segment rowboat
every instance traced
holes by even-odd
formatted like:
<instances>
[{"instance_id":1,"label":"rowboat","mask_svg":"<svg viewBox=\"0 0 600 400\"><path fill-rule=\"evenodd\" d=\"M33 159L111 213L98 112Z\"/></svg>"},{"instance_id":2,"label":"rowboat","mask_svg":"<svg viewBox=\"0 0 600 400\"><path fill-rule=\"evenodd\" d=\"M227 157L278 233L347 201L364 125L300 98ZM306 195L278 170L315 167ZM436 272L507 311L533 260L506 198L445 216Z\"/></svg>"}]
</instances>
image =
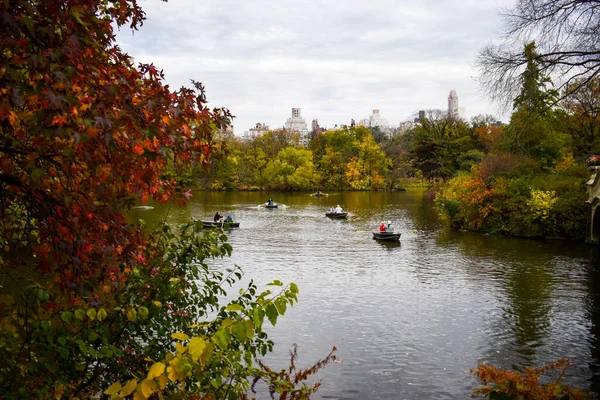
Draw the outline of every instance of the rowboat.
<instances>
[{"instance_id":1,"label":"rowboat","mask_svg":"<svg viewBox=\"0 0 600 400\"><path fill-rule=\"evenodd\" d=\"M239 227L240 223L238 222L229 222L217 221L219 222L211 221L204 221L203 219L202 223L204 228L223 227L235 228Z\"/></svg>"},{"instance_id":2,"label":"rowboat","mask_svg":"<svg viewBox=\"0 0 600 400\"><path fill-rule=\"evenodd\" d=\"M278 208L278 204L276 203L270 204L266 203L265 202L264 207L270 209Z\"/></svg>"},{"instance_id":3,"label":"rowboat","mask_svg":"<svg viewBox=\"0 0 600 400\"><path fill-rule=\"evenodd\" d=\"M389 232L372 232L373 234L373 239L384 241L399 241L400 239L401 233Z\"/></svg>"},{"instance_id":4,"label":"rowboat","mask_svg":"<svg viewBox=\"0 0 600 400\"><path fill-rule=\"evenodd\" d=\"M329 212L325 214L327 218L328 217L334 219L344 219L347 217L348 213L346 212L337 213L335 212Z\"/></svg>"}]
</instances>

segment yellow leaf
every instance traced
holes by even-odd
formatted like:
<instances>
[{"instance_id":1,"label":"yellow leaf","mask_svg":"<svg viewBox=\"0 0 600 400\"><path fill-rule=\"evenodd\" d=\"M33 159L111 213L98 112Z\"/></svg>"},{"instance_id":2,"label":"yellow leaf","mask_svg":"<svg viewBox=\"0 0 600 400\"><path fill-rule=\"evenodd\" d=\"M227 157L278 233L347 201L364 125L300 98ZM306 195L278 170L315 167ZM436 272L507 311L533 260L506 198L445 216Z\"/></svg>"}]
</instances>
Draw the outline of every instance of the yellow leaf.
<instances>
[{"instance_id":1,"label":"yellow leaf","mask_svg":"<svg viewBox=\"0 0 600 400\"><path fill-rule=\"evenodd\" d=\"M168 377L171 382L175 382L177 379L177 372L176 372L174 367L170 366L168 368L167 366Z\"/></svg>"},{"instance_id":2,"label":"yellow leaf","mask_svg":"<svg viewBox=\"0 0 600 400\"><path fill-rule=\"evenodd\" d=\"M97 318L99 321L103 321L107 317L107 313L105 309L104 308L100 308L97 313Z\"/></svg>"},{"instance_id":3,"label":"yellow leaf","mask_svg":"<svg viewBox=\"0 0 600 400\"><path fill-rule=\"evenodd\" d=\"M141 384L141 391L143 395L147 398L151 396L157 389L157 385L155 381L153 380L145 379Z\"/></svg>"},{"instance_id":4,"label":"yellow leaf","mask_svg":"<svg viewBox=\"0 0 600 400\"><path fill-rule=\"evenodd\" d=\"M193 361L198 361L204 351L206 344L205 340L200 337L195 337L190 340L189 347L189 351Z\"/></svg>"},{"instance_id":5,"label":"yellow leaf","mask_svg":"<svg viewBox=\"0 0 600 400\"><path fill-rule=\"evenodd\" d=\"M169 379L164 375L162 375L158 377L159 386L161 390L164 390L166 386L169 381Z\"/></svg>"},{"instance_id":6,"label":"yellow leaf","mask_svg":"<svg viewBox=\"0 0 600 400\"><path fill-rule=\"evenodd\" d=\"M127 319L132 322L135 322L137 319L137 314L136 310L132 309L128 309L126 313Z\"/></svg>"},{"instance_id":7,"label":"yellow leaf","mask_svg":"<svg viewBox=\"0 0 600 400\"><path fill-rule=\"evenodd\" d=\"M120 397L125 397L129 395L135 391L138 382L137 379L133 379L128 381L122 389L120 393Z\"/></svg>"},{"instance_id":8,"label":"yellow leaf","mask_svg":"<svg viewBox=\"0 0 600 400\"><path fill-rule=\"evenodd\" d=\"M108 388L104 391L104 394L111 395L118 393L121 389L122 385L118 382L117 382L113 384Z\"/></svg>"},{"instance_id":9,"label":"yellow leaf","mask_svg":"<svg viewBox=\"0 0 600 400\"><path fill-rule=\"evenodd\" d=\"M158 362L151 366L149 373L148 371L147 379L151 380L157 377L158 377L164 373L166 366L162 362Z\"/></svg>"},{"instance_id":10,"label":"yellow leaf","mask_svg":"<svg viewBox=\"0 0 600 400\"><path fill-rule=\"evenodd\" d=\"M189 337L189 336L183 333L177 332L178 333L174 333L171 335L173 339L176 339L184 341L188 339Z\"/></svg>"},{"instance_id":11,"label":"yellow leaf","mask_svg":"<svg viewBox=\"0 0 600 400\"><path fill-rule=\"evenodd\" d=\"M142 394L141 389L141 384L140 386L139 384L138 389L134 394L133 399L136 400L144 400L147 398Z\"/></svg>"},{"instance_id":12,"label":"yellow leaf","mask_svg":"<svg viewBox=\"0 0 600 400\"><path fill-rule=\"evenodd\" d=\"M188 347L182 346L180 342L176 342L176 347L178 355L179 354L184 354L188 349Z\"/></svg>"}]
</instances>

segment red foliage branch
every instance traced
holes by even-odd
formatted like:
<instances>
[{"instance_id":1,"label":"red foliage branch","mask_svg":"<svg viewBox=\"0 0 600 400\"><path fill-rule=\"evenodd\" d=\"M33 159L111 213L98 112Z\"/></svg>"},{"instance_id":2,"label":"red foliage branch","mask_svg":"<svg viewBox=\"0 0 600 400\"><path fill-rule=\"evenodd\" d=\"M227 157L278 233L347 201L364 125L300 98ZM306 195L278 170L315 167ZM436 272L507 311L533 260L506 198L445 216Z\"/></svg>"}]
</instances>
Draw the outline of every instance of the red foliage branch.
<instances>
[{"instance_id":1,"label":"red foliage branch","mask_svg":"<svg viewBox=\"0 0 600 400\"><path fill-rule=\"evenodd\" d=\"M21 0L0 3L0 191L0 229L6 259L14 265L34 263L39 270L58 276L57 281L63 289L79 290L88 278L117 279L130 262L144 263L141 259L133 260L143 244L141 233L127 226L123 213L139 199L144 201L150 197L162 203L174 198L181 205L189 199L189 193L178 187L173 179L164 178L167 170L176 171L194 164L208 164L210 155L218 144L213 141L213 131L229 123L231 116L226 109L207 109L203 85L194 82L194 89L183 88L173 92L164 82L163 74L153 65L134 66L131 58L116 46L113 27L128 24L136 30L144 21L144 14L136 1L64 0L27 1ZM30 247L29 257L17 256L18 247Z\"/></svg>"}]
</instances>

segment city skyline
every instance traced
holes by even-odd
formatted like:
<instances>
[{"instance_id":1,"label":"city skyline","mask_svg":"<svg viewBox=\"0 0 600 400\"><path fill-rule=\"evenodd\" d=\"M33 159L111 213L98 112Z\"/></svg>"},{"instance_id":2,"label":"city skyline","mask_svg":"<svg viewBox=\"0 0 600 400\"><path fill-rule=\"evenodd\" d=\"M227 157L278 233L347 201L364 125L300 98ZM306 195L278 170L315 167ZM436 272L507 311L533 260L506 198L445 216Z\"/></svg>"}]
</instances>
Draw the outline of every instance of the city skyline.
<instances>
[{"instance_id":1,"label":"city skyline","mask_svg":"<svg viewBox=\"0 0 600 400\"><path fill-rule=\"evenodd\" d=\"M261 122L257 122L252 126L242 132L238 130L236 136L253 137L259 136L269 130L285 129L289 131L296 131L303 135L309 134L308 125L305 120L301 115L301 108L295 107L291 109L291 118L289 118L282 124L272 128L267 124ZM386 118L382 118L379 109L373 109L371 115L367 117L358 119L358 124L355 117L351 118L350 121L342 121L329 126L318 124L320 128L331 129L339 128L345 126L355 126L377 127L394 130L401 127L407 123L411 123L416 119L420 118L420 112L427 110L432 110L433 108L419 110L405 120L400 122L396 125L389 124ZM447 113L449 117L458 118L468 121L468 117L466 113L466 107L459 106L458 97L456 90L452 89L448 97ZM314 122L318 122L318 115L310 119ZM444 109L438 109L444 113Z\"/></svg>"},{"instance_id":2,"label":"city skyline","mask_svg":"<svg viewBox=\"0 0 600 400\"><path fill-rule=\"evenodd\" d=\"M236 117L233 122L235 134L239 135L260 123L275 129L283 126L292 108L301 108L307 122L317 118L320 125L330 127L369 117L372 109L379 109L392 127L410 119L421 109L445 109L449 90L456 89L469 117L479 114L491 114L502 120L507 118L479 91L476 71L473 66L477 52L494 39L501 20L496 2L449 0L443 3L428 1L409 1L399 5L391 0L375 0L367 4L353 0L340 4L313 0L273 3L261 0L250 3L181 0L174 2L143 2L148 19L135 35L123 27L117 35L118 44L138 62L151 62L164 71L166 80L173 90L183 86L191 87L190 79L204 83L210 107L227 107Z\"/></svg>"}]
</instances>

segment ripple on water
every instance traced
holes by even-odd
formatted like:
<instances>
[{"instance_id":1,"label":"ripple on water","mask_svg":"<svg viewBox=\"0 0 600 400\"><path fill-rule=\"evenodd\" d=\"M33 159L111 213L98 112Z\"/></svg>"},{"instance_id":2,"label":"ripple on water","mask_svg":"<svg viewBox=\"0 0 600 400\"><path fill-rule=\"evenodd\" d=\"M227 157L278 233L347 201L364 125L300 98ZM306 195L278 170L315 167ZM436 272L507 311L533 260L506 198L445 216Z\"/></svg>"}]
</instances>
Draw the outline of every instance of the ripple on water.
<instances>
[{"instance_id":1,"label":"ripple on water","mask_svg":"<svg viewBox=\"0 0 600 400\"><path fill-rule=\"evenodd\" d=\"M325 201L291 195L278 196L289 208L274 210L248 208L244 205L264 202L264 193L252 201L220 202L219 208L233 211L242 226L230 232L229 240L235 250L231 259L215 260L215 267L221 268L235 263L241 265L246 273L245 280L253 279L260 285L275 279L298 283L300 302L279 319L276 327L266 329L277 344L275 352L267 357L268 364L281 368L287 366L289 347L297 342L301 366L307 366L328 353L333 345L338 346L339 363L331 364L318 373L324 382L314 398L341 399L465 399L478 383L469 372L479 361L493 363L505 368L546 363L561 357L570 357L577 366L568 373L567 381L589 388L593 368L599 367L592 353L600 344L595 334L600 324L600 291L591 283L600 279L585 251L572 245L439 231L422 199L411 194L374 194L350 193L335 198L353 213L347 220L332 220L322 216L332 199ZM373 240L371 232L383 218L391 220L402 235L400 245L390 246ZM196 212L212 216L212 205L201 205Z\"/></svg>"}]
</instances>

